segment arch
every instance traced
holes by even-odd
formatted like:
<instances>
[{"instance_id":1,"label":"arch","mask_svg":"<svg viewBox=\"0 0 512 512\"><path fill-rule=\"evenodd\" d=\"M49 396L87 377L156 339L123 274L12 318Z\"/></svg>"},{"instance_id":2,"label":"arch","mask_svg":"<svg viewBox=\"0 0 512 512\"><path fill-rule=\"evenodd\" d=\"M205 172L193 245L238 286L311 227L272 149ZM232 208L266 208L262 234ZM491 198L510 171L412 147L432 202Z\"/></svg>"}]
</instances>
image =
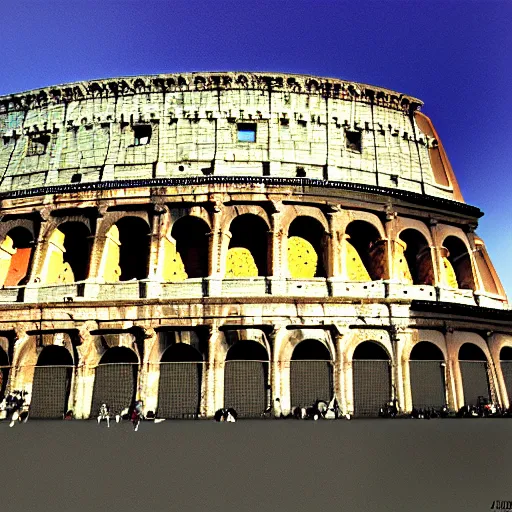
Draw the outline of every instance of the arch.
<instances>
[{"instance_id":1,"label":"arch","mask_svg":"<svg viewBox=\"0 0 512 512\"><path fill-rule=\"evenodd\" d=\"M360 220L356 220L349 223L346 229L345 237L346 249L346 270L349 281L364 281L384 279L387 273L387 260L385 246L377 228L368 222Z\"/></svg>"},{"instance_id":2,"label":"arch","mask_svg":"<svg viewBox=\"0 0 512 512\"><path fill-rule=\"evenodd\" d=\"M129 215L123 217L110 227L106 234L103 261L103 276L106 282L137 280L146 278L148 274L150 241L150 231L149 226L143 218Z\"/></svg>"},{"instance_id":3,"label":"arch","mask_svg":"<svg viewBox=\"0 0 512 512\"><path fill-rule=\"evenodd\" d=\"M291 223L288 230L288 267L289 273L292 278L303 278L326 277L327 260L325 252L326 240L326 235L324 227L317 219L306 216L297 216Z\"/></svg>"},{"instance_id":4,"label":"arch","mask_svg":"<svg viewBox=\"0 0 512 512\"><path fill-rule=\"evenodd\" d=\"M364 341L356 346L352 356L353 384L354 415L370 417L378 416L379 411L391 398L391 371L389 355L383 345L373 340L371 341Z\"/></svg>"},{"instance_id":5,"label":"arch","mask_svg":"<svg viewBox=\"0 0 512 512\"><path fill-rule=\"evenodd\" d=\"M430 341L421 341L412 347L409 363L411 393L413 407L420 409L436 407L437 408L443 406L446 402L446 392L445 375L446 365L444 355L440 348Z\"/></svg>"},{"instance_id":6,"label":"arch","mask_svg":"<svg viewBox=\"0 0 512 512\"><path fill-rule=\"evenodd\" d=\"M107 349L101 358L98 365L95 370L93 394L91 408L91 415L96 415L99 408L102 403L106 403L112 414L120 413L125 408L131 406L135 399L137 386L138 370L138 356L133 350L127 347L112 347Z\"/></svg>"},{"instance_id":7,"label":"arch","mask_svg":"<svg viewBox=\"0 0 512 512\"><path fill-rule=\"evenodd\" d=\"M434 285L435 281L434 270L430 246L422 233L415 229L408 228L400 232L399 239L404 243L395 246L395 261L398 268L399 278L403 280L408 281L415 285Z\"/></svg>"},{"instance_id":8,"label":"arch","mask_svg":"<svg viewBox=\"0 0 512 512\"><path fill-rule=\"evenodd\" d=\"M242 340L234 343L227 352L225 365L224 388L224 407L234 407L240 417L259 417L268 405L268 398L267 394L269 371L269 354L262 344L252 340Z\"/></svg>"},{"instance_id":9,"label":"arch","mask_svg":"<svg viewBox=\"0 0 512 512\"><path fill-rule=\"evenodd\" d=\"M512 399L512 346L503 346L499 352L500 364L509 402L509 405Z\"/></svg>"},{"instance_id":10,"label":"arch","mask_svg":"<svg viewBox=\"0 0 512 512\"><path fill-rule=\"evenodd\" d=\"M268 254L269 249L268 230L268 226L264 220L259 216L248 213L236 217L231 223L230 227L231 237L227 254L226 269L226 278L266 276L269 275Z\"/></svg>"},{"instance_id":11,"label":"arch","mask_svg":"<svg viewBox=\"0 0 512 512\"><path fill-rule=\"evenodd\" d=\"M25 227L18 226L10 230L3 241L0 245L0 287L25 285L28 277L29 267L33 251L34 238L31 232Z\"/></svg>"},{"instance_id":12,"label":"arch","mask_svg":"<svg viewBox=\"0 0 512 512\"><path fill-rule=\"evenodd\" d=\"M483 287L486 292L504 297L506 297L506 295L502 285L487 252L484 242L476 236L474 237L475 245L477 250L474 253L475 259L480 275Z\"/></svg>"},{"instance_id":13,"label":"arch","mask_svg":"<svg viewBox=\"0 0 512 512\"><path fill-rule=\"evenodd\" d=\"M290 363L290 395L292 407L307 407L313 405L316 400L323 400L329 402L333 395L333 366L329 350L323 343L315 339L306 339L297 344L293 351Z\"/></svg>"},{"instance_id":14,"label":"arch","mask_svg":"<svg viewBox=\"0 0 512 512\"><path fill-rule=\"evenodd\" d=\"M164 274L162 279L167 280L168 277L178 276L182 275L185 278L193 278L206 277L208 273L209 234L210 228L204 220L198 217L192 216L182 217L175 222L172 228L171 235L176 242L175 247L167 247L168 251L174 250L175 254L174 259L172 254L166 254Z\"/></svg>"},{"instance_id":15,"label":"arch","mask_svg":"<svg viewBox=\"0 0 512 512\"><path fill-rule=\"evenodd\" d=\"M158 392L158 401L157 416L164 418L198 417L199 413L201 394L201 384L203 369L203 358L199 351L186 343L175 343L166 349L162 356L160 364L160 374Z\"/></svg>"},{"instance_id":16,"label":"arch","mask_svg":"<svg viewBox=\"0 0 512 512\"><path fill-rule=\"evenodd\" d=\"M460 347L458 353L458 357L462 380L465 405L476 405L479 395L491 400L488 373L488 360L486 355L482 349L473 343L463 343Z\"/></svg>"},{"instance_id":17,"label":"arch","mask_svg":"<svg viewBox=\"0 0 512 512\"><path fill-rule=\"evenodd\" d=\"M88 275L91 247L90 230L83 222L71 221L67 221L62 223L54 229L49 239L42 278L45 283L49 284L64 283L68 283L85 280Z\"/></svg>"},{"instance_id":18,"label":"arch","mask_svg":"<svg viewBox=\"0 0 512 512\"><path fill-rule=\"evenodd\" d=\"M36 366L34 370L30 411L31 416L35 418L62 418L68 408L68 402L70 394L72 377L74 368L73 359L70 353L65 347L56 345L48 345L43 348L38 357Z\"/></svg>"},{"instance_id":19,"label":"arch","mask_svg":"<svg viewBox=\"0 0 512 512\"><path fill-rule=\"evenodd\" d=\"M475 281L473 273L472 265L468 247L460 238L450 235L445 238L443 242L444 250L442 256L442 266L445 276L445 281L447 285L454 288L475 290Z\"/></svg>"}]
</instances>

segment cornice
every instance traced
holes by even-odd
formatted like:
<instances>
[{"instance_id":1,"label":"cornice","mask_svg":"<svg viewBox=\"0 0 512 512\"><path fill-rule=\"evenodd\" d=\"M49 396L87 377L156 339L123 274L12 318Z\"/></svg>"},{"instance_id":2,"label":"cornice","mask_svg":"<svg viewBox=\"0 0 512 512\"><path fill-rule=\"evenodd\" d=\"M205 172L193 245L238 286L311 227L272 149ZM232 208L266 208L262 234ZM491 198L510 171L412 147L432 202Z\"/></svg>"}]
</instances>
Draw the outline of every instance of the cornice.
<instances>
[{"instance_id":1,"label":"cornice","mask_svg":"<svg viewBox=\"0 0 512 512\"><path fill-rule=\"evenodd\" d=\"M368 103L409 113L422 106L423 102L413 97L384 88L337 79L295 74L244 72L194 72L192 73L148 75L84 81L52 86L4 96L0 96L0 113L29 110L33 108L38 108L97 98L108 98L141 94L212 90L271 90L314 95Z\"/></svg>"}]
</instances>

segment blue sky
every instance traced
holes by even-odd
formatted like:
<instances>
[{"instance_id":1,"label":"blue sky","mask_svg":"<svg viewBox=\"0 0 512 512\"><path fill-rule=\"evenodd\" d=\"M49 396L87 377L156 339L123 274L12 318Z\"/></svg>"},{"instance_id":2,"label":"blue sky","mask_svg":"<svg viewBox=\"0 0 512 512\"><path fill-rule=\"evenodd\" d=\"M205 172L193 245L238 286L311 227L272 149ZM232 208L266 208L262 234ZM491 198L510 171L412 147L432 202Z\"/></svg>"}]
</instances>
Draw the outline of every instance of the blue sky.
<instances>
[{"instance_id":1,"label":"blue sky","mask_svg":"<svg viewBox=\"0 0 512 512\"><path fill-rule=\"evenodd\" d=\"M512 202L509 198L512 190L512 102L508 95L512 79L512 0L410 0L398 1L228 0L2 0L0 7L0 95L73 81L110 77L172 72L242 70L305 73L344 79L385 87L420 98L425 102L423 110L433 121L446 149L466 201L482 209L486 215L480 221L478 233L485 241L492 260L512 300Z\"/></svg>"}]
</instances>

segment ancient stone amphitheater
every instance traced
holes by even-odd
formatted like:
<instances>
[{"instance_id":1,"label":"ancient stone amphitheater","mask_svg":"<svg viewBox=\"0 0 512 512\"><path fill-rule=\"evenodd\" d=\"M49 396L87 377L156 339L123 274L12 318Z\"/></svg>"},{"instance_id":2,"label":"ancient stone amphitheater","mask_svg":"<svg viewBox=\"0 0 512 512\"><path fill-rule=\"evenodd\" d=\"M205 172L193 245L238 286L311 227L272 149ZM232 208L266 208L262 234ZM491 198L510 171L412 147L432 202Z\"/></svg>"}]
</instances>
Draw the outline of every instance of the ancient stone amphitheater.
<instances>
[{"instance_id":1,"label":"ancient stone amphitheater","mask_svg":"<svg viewBox=\"0 0 512 512\"><path fill-rule=\"evenodd\" d=\"M234 407L242 417L257 417L278 397L284 411L336 396L344 412L373 417L384 403L395 397L401 410L447 404L454 410L483 396L508 407L512 389L512 311L481 239L474 233L482 211L465 203L439 137L418 99L374 86L303 75L228 72L148 76L79 82L0 97L0 302L1 395L14 390L28 390L32 417L60 417L71 408L80 419L94 415L103 400L116 412L138 398L161 418L211 417L223 405Z\"/></svg>"}]
</instances>

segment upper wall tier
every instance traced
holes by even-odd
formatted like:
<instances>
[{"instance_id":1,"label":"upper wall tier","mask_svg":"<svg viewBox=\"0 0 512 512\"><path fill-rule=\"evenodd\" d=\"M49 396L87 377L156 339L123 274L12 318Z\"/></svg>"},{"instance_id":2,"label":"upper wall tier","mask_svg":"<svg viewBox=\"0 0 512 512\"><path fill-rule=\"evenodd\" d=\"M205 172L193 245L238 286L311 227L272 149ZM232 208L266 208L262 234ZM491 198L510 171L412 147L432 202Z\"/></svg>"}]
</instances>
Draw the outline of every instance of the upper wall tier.
<instances>
[{"instance_id":1,"label":"upper wall tier","mask_svg":"<svg viewBox=\"0 0 512 512\"><path fill-rule=\"evenodd\" d=\"M445 152L429 119L417 110L423 104L417 99L377 87L331 79L300 75L253 73L188 73L99 80L69 84L0 97L0 192L66 184L144 178L190 177L203 175L297 177L364 184L403 190L459 201L463 200Z\"/></svg>"}]
</instances>

